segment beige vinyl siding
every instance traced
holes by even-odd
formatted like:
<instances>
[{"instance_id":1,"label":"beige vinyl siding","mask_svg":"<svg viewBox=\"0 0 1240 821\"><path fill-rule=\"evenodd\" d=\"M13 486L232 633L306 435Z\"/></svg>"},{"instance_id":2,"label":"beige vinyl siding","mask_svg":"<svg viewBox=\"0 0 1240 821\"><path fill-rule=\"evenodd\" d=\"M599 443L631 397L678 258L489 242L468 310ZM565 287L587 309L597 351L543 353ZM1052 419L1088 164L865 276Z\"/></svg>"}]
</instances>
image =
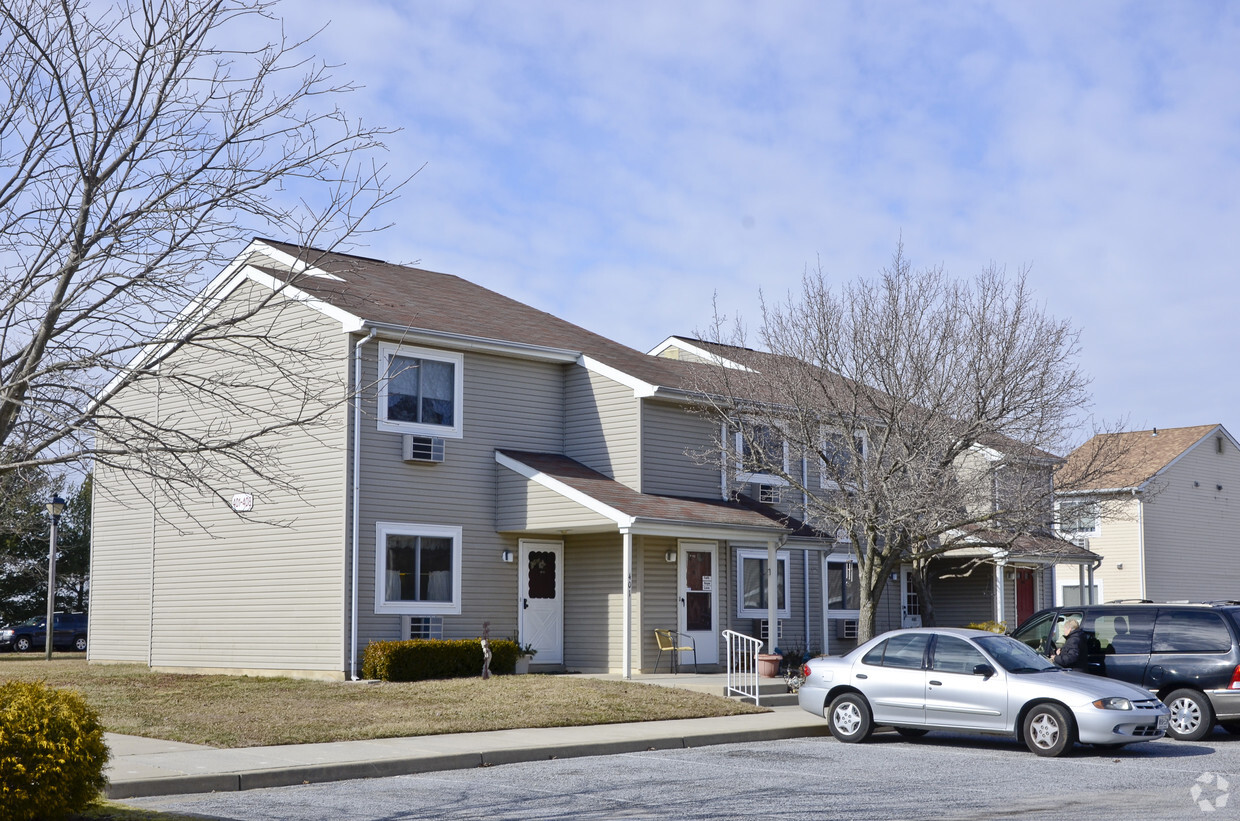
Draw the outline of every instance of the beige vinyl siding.
<instances>
[{"instance_id":1,"label":"beige vinyl siding","mask_svg":"<svg viewBox=\"0 0 1240 821\"><path fill-rule=\"evenodd\" d=\"M376 522L462 527L462 613L442 616L444 638L470 638L480 636L486 621L492 637L511 636L517 629L518 563L501 561L502 550L517 551L517 538L496 533L499 474L511 472L496 465L496 448L558 453L563 449L562 413L565 366L472 352L464 353L462 439L445 439L445 460L439 464L402 462L402 434L376 429L375 393L377 344L363 347L363 416L361 443L361 514L359 520L359 654L370 641L401 638L402 615L375 613Z\"/></svg>"},{"instance_id":2,"label":"beige vinyl siding","mask_svg":"<svg viewBox=\"0 0 1240 821\"><path fill-rule=\"evenodd\" d=\"M94 471L92 511L91 586L90 591L88 661L102 661L147 663L149 654L152 548L155 515L152 482L135 474L129 476L106 464L98 464ZM157 401L144 384L119 397L118 406L130 414L151 414Z\"/></svg>"},{"instance_id":3,"label":"beige vinyl siding","mask_svg":"<svg viewBox=\"0 0 1240 821\"><path fill-rule=\"evenodd\" d=\"M717 446L718 424L688 412L684 406L645 400L642 412L642 485L645 493L718 499L722 494L720 465L702 461Z\"/></svg>"},{"instance_id":4,"label":"beige vinyl siding","mask_svg":"<svg viewBox=\"0 0 1240 821\"><path fill-rule=\"evenodd\" d=\"M656 629L678 629L678 563L668 563L664 555L670 550L678 551L678 541L672 538L643 537L641 550L643 574L641 620L643 628L637 635L641 648L640 659L635 658L634 666L644 671L652 671L657 661L660 672L671 671L670 660L666 652L660 660L654 633ZM682 664L690 663L693 655L686 653L682 659Z\"/></svg>"},{"instance_id":5,"label":"beige vinyl siding","mask_svg":"<svg viewBox=\"0 0 1240 821\"><path fill-rule=\"evenodd\" d=\"M622 668L623 577L623 555L621 538L617 533L568 537L566 541L564 593L566 620L564 627L565 662L568 669L590 672L620 672ZM635 647L633 659L636 668L643 627L643 549L640 544L634 544L633 634Z\"/></svg>"},{"instance_id":6,"label":"beige vinyl siding","mask_svg":"<svg viewBox=\"0 0 1240 821\"><path fill-rule=\"evenodd\" d=\"M555 530L578 528L616 529L615 522L548 488L527 479L503 466L497 465L498 480L497 531L537 531L546 529Z\"/></svg>"},{"instance_id":7,"label":"beige vinyl siding","mask_svg":"<svg viewBox=\"0 0 1240 821\"><path fill-rule=\"evenodd\" d=\"M640 420L640 401L635 397L631 388L579 366L569 366L565 381L563 453L597 471L631 488L641 491L639 458Z\"/></svg>"},{"instance_id":8,"label":"beige vinyl siding","mask_svg":"<svg viewBox=\"0 0 1240 821\"><path fill-rule=\"evenodd\" d=\"M1224 437L1222 454L1218 452L1215 436L1210 436L1197 444L1164 472L1155 482L1160 486L1156 494L1143 494L1147 598L1158 600L1192 600L1233 599L1240 595L1240 455L1230 440Z\"/></svg>"},{"instance_id":9,"label":"beige vinyl siding","mask_svg":"<svg viewBox=\"0 0 1240 821\"><path fill-rule=\"evenodd\" d=\"M1102 557L1102 562L1094 573L1095 585L1099 587L1101 600L1138 599L1147 597L1142 587L1141 570L1141 504L1136 498L1107 498L1101 508L1103 514L1097 535L1088 537L1088 549ZM1078 565L1057 565L1056 576L1059 585L1080 586Z\"/></svg>"},{"instance_id":10,"label":"beige vinyl siding","mask_svg":"<svg viewBox=\"0 0 1240 821\"><path fill-rule=\"evenodd\" d=\"M278 334L284 347L282 369L288 380L273 372L265 386L234 389L256 407L269 406L276 415L288 410L281 405L304 389L313 397L312 412L334 405L312 424L270 435L269 442L279 450L279 462L269 462L295 489L239 479L223 493L253 493L255 510L244 517L236 516L221 499L187 493L178 506L154 494L144 504L124 482L109 485L100 497L116 493L147 532L116 520L121 513L105 501L99 514L92 592L101 609L91 615L92 660L111 660L123 652L132 656L132 639L116 634L141 632L150 602L150 664L154 667L339 675L342 661L345 521L343 474L347 348L339 325L298 302L280 300L251 322L252 332ZM163 382L157 415L163 425L199 430L224 424L236 431L254 430L270 420L260 412L244 419L218 418L185 385ZM254 361L238 349L219 345L213 349L198 348L165 364L163 373L239 372L242 383L254 384ZM222 312L267 293L248 284L234 293ZM116 600L130 596L135 598L121 610ZM117 542L131 538L136 542L118 550ZM127 562L129 577L117 572ZM145 567L136 553L146 551Z\"/></svg>"}]
</instances>

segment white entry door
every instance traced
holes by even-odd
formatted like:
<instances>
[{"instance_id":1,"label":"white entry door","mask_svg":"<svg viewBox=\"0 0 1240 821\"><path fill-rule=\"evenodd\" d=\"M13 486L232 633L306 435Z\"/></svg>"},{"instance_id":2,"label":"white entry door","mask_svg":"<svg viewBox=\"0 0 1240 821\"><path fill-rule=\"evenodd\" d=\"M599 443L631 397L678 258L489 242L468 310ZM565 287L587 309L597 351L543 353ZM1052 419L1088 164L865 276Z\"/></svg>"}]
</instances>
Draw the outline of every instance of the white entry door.
<instances>
[{"instance_id":1,"label":"white entry door","mask_svg":"<svg viewBox=\"0 0 1240 821\"><path fill-rule=\"evenodd\" d=\"M522 540L518 606L520 637L521 642L531 644L537 652L535 663L563 663L563 543Z\"/></svg>"},{"instance_id":2,"label":"white entry door","mask_svg":"<svg viewBox=\"0 0 1240 821\"><path fill-rule=\"evenodd\" d=\"M922 626L922 622L918 597L911 578L912 568L906 565L901 567L900 575L901 583L901 627L906 628L916 628Z\"/></svg>"},{"instance_id":3,"label":"white entry door","mask_svg":"<svg viewBox=\"0 0 1240 821\"><path fill-rule=\"evenodd\" d=\"M678 575L679 605L678 630L694 638L697 654L697 662L701 664L714 664L718 662L717 595L719 584L717 543L711 542L696 542L682 541L679 545ZM682 669L691 658L691 654L684 654L681 659Z\"/></svg>"}]
</instances>

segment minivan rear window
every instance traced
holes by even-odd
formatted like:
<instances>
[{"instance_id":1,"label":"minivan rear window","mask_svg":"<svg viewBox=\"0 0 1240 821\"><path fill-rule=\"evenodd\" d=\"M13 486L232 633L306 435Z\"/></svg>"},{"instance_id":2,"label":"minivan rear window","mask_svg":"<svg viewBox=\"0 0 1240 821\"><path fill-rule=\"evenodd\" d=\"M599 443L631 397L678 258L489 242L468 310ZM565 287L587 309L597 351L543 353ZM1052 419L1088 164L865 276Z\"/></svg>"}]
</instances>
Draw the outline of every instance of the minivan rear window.
<instances>
[{"instance_id":1,"label":"minivan rear window","mask_svg":"<svg viewBox=\"0 0 1240 821\"><path fill-rule=\"evenodd\" d=\"M1231 634L1218 613L1210 611L1165 611L1160 611L1155 626L1153 640L1153 653L1218 653L1230 651L1232 644Z\"/></svg>"}]
</instances>

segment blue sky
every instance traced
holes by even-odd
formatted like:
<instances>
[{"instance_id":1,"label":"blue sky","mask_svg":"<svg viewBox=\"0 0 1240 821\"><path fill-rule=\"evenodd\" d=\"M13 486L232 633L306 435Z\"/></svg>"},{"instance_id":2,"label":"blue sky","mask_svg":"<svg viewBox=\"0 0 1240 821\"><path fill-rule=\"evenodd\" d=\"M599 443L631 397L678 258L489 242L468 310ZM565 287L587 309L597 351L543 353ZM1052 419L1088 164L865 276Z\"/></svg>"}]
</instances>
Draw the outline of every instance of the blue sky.
<instances>
[{"instance_id":1,"label":"blue sky","mask_svg":"<svg viewBox=\"0 0 1240 821\"><path fill-rule=\"evenodd\" d=\"M425 166L383 218L394 226L368 239L358 252L459 275L640 349L709 324L715 292L721 312L757 322L757 294L782 295L818 262L836 282L873 275L887 263L900 237L916 266L943 264L953 275L971 277L992 261L1014 271L1024 266L1050 314L1071 319L1083 332L1083 366L1094 378L1095 414L1139 427L1224 423L1240 435L1236 269L1240 242L1240 4L1186 0L1174 3L796 2L431 2L299 0L279 8L294 34L329 22L314 51L364 88L341 101L349 114L403 129L389 141L391 170L399 177Z\"/></svg>"}]
</instances>

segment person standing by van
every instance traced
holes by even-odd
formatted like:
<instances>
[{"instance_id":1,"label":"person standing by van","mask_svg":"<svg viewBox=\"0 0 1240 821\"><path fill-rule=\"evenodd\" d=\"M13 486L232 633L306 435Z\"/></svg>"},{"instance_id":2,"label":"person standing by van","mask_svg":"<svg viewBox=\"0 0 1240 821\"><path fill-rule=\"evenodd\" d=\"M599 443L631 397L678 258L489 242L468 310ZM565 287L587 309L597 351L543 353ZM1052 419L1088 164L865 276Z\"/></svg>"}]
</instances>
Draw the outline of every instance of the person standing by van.
<instances>
[{"instance_id":1,"label":"person standing by van","mask_svg":"<svg viewBox=\"0 0 1240 821\"><path fill-rule=\"evenodd\" d=\"M1068 619L1063 625L1064 644L1051 657L1051 661L1056 665L1063 668L1082 670L1085 666L1084 632L1080 628L1080 622L1075 619Z\"/></svg>"}]
</instances>

